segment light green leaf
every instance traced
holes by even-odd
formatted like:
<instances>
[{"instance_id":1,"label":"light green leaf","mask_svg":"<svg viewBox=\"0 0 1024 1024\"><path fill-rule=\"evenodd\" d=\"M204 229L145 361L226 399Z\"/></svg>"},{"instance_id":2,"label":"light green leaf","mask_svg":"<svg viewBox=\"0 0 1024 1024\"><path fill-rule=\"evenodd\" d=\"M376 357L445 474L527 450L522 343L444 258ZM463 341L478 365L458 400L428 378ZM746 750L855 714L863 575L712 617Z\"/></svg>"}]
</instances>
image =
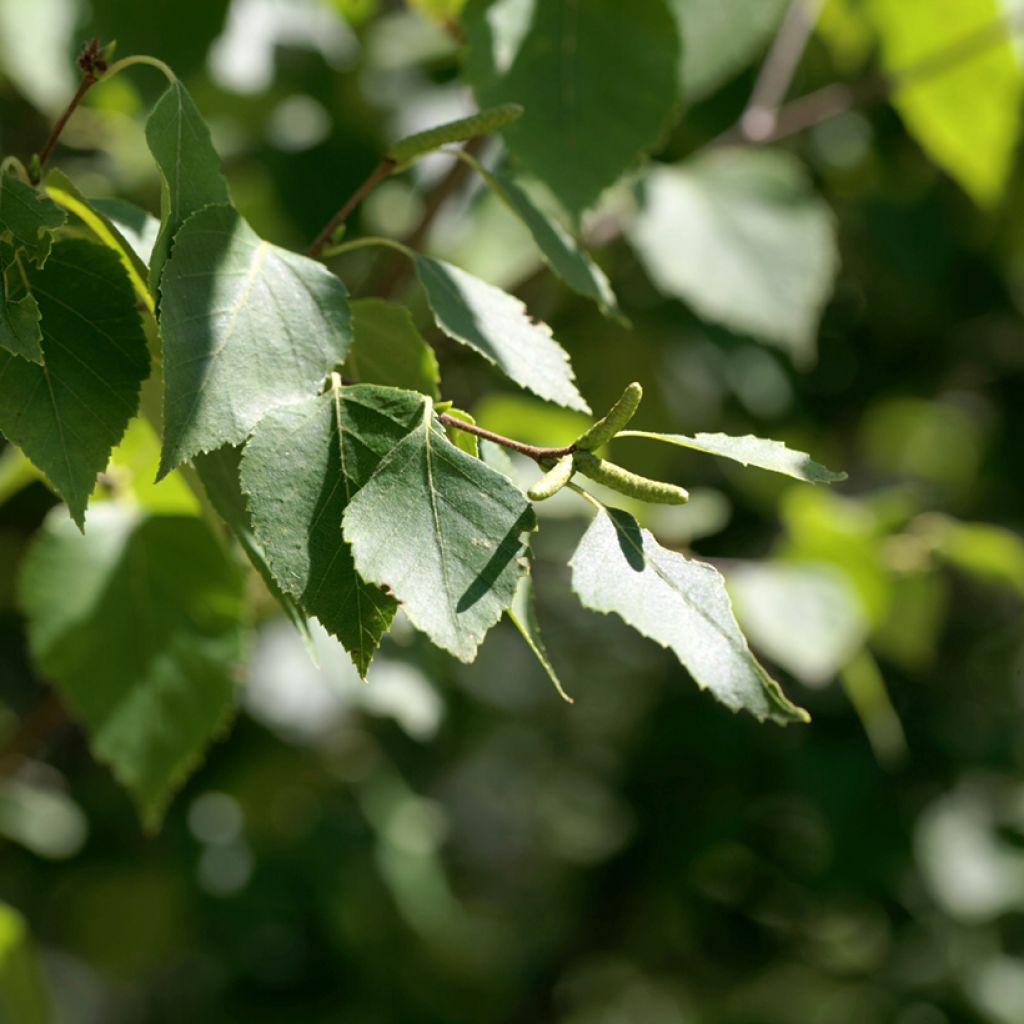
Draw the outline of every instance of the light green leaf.
<instances>
[{"instance_id":1,"label":"light green leaf","mask_svg":"<svg viewBox=\"0 0 1024 1024\"><path fill-rule=\"evenodd\" d=\"M516 101L526 109L522 119L504 131L511 152L553 192L575 219L636 162L641 153L658 142L677 110L680 47L678 28L665 0L633 0L626 11L620 0L534 0L470 0L462 19L468 41L467 74L482 106Z\"/></svg>"},{"instance_id":2,"label":"light green leaf","mask_svg":"<svg viewBox=\"0 0 1024 1024\"><path fill-rule=\"evenodd\" d=\"M227 186L221 173L219 158L213 146L208 128L183 84L175 80L153 107L146 125L147 143L161 171L161 229L153 248L150 263L150 288L155 297L160 287L160 281L175 235L189 217L206 206L230 203Z\"/></svg>"},{"instance_id":3,"label":"light green leaf","mask_svg":"<svg viewBox=\"0 0 1024 1024\"><path fill-rule=\"evenodd\" d=\"M936 513L921 515L914 523L915 532L924 538L939 557L963 571L1009 588L1024 596L1024 541L1018 533L992 523L962 521Z\"/></svg>"},{"instance_id":4,"label":"light green leaf","mask_svg":"<svg viewBox=\"0 0 1024 1024\"><path fill-rule=\"evenodd\" d=\"M41 971L33 949L28 927L22 915L9 905L0 903L0 1019L15 1024L49 1024L51 1018L49 1001Z\"/></svg>"},{"instance_id":5,"label":"light green leaf","mask_svg":"<svg viewBox=\"0 0 1024 1024\"><path fill-rule=\"evenodd\" d=\"M417 272L438 326L452 338L472 348L521 386L539 396L562 406L585 412L590 410L576 388L568 355L554 339L548 326L532 320L521 300L448 263L417 254L415 260Z\"/></svg>"},{"instance_id":6,"label":"light green leaf","mask_svg":"<svg viewBox=\"0 0 1024 1024\"><path fill-rule=\"evenodd\" d=\"M27 277L14 250L8 243L0 242L0 348L22 358L39 364L43 363L41 317L38 305L27 286Z\"/></svg>"},{"instance_id":7,"label":"light green leaf","mask_svg":"<svg viewBox=\"0 0 1024 1024\"><path fill-rule=\"evenodd\" d=\"M144 211L124 201L113 199L88 200L62 172L54 170L46 177L46 193L61 206L73 213L89 227L99 240L117 252L136 291L143 299L152 313L155 309L153 299L149 290L147 262L152 244L144 257L139 250L142 245L140 231L155 231L159 231L159 223ZM127 224L128 236L122 230L123 219L131 215L130 211L136 212L133 221L135 228ZM106 211L112 209L117 210L121 221L110 216Z\"/></svg>"},{"instance_id":8,"label":"light green leaf","mask_svg":"<svg viewBox=\"0 0 1024 1024\"><path fill-rule=\"evenodd\" d=\"M360 382L412 389L437 398L440 375L436 357L417 329L406 307L374 298L354 300L351 305L354 340L344 366L343 374Z\"/></svg>"},{"instance_id":9,"label":"light green leaf","mask_svg":"<svg viewBox=\"0 0 1024 1024\"><path fill-rule=\"evenodd\" d=\"M51 250L53 239L52 233L66 222L66 214L46 194L10 175L1 175L0 180L0 237L8 240L16 251L21 251L27 259L39 267L43 266Z\"/></svg>"},{"instance_id":10,"label":"light green leaf","mask_svg":"<svg viewBox=\"0 0 1024 1024\"><path fill-rule=\"evenodd\" d=\"M679 21L683 40L683 51L680 71L685 101L692 103L709 95L752 62L767 45L777 28L790 0L679 0L670 0L670 5Z\"/></svg>"},{"instance_id":11,"label":"light green leaf","mask_svg":"<svg viewBox=\"0 0 1024 1024\"><path fill-rule=\"evenodd\" d=\"M652 280L661 290L686 302L702 317L787 349L798 362L812 360L818 323L839 265L833 217L825 203L811 191L797 159L780 151L716 150L679 165L654 167L647 177L644 208L629 234Z\"/></svg>"},{"instance_id":12,"label":"light green leaf","mask_svg":"<svg viewBox=\"0 0 1024 1024\"><path fill-rule=\"evenodd\" d=\"M473 457L480 457L478 436L446 424L448 437L454 445ZM449 406L445 411L451 416L472 426L476 426L476 420L472 415L464 410Z\"/></svg>"},{"instance_id":13,"label":"light green leaf","mask_svg":"<svg viewBox=\"0 0 1024 1024\"><path fill-rule=\"evenodd\" d=\"M836 66L845 74L851 74L860 70L870 55L875 41L873 28L865 16L864 5L858 0L826 0L823 4L815 26L816 33L827 47Z\"/></svg>"},{"instance_id":14,"label":"light green leaf","mask_svg":"<svg viewBox=\"0 0 1024 1024\"><path fill-rule=\"evenodd\" d=\"M660 547L654 537L626 513L615 509L600 509L571 560L573 587L585 606L601 613L615 613L641 634L672 650L699 685L733 710L747 710L760 720L770 719L780 724L808 720L807 713L789 702L777 684L752 655L734 617L722 577L713 567Z\"/></svg>"},{"instance_id":15,"label":"light green leaf","mask_svg":"<svg viewBox=\"0 0 1024 1024\"><path fill-rule=\"evenodd\" d=\"M541 210L525 190L510 176L500 173L492 173L474 161L479 172L489 186L519 218L530 232L545 262L555 274L577 293L595 302L604 314L621 319L616 298L607 277L582 246L558 221Z\"/></svg>"},{"instance_id":16,"label":"light green leaf","mask_svg":"<svg viewBox=\"0 0 1024 1024\"><path fill-rule=\"evenodd\" d=\"M894 93L893 102L909 130L932 159L952 175L980 206L991 207L1001 198L1012 165L1020 128L1021 75L1008 33L1003 41L951 62L945 70L911 79ZM996 24L1005 14L999 0L870 0L866 10L880 37L884 70L894 76Z\"/></svg>"},{"instance_id":17,"label":"light green leaf","mask_svg":"<svg viewBox=\"0 0 1024 1024\"><path fill-rule=\"evenodd\" d=\"M683 435L626 430L617 433L618 438L644 438L660 441L730 459L746 466L753 466L812 483L832 483L846 479L847 474L834 472L813 461L807 453L788 448L784 443L751 435L735 436L720 434L699 433L692 437Z\"/></svg>"},{"instance_id":18,"label":"light green leaf","mask_svg":"<svg viewBox=\"0 0 1024 1024\"><path fill-rule=\"evenodd\" d=\"M536 614L533 592L532 578L527 574L521 578L508 614L510 620L523 637L532 652L554 686L560 697L568 703L574 703L573 699L567 694L551 662L542 638Z\"/></svg>"},{"instance_id":19,"label":"light green leaf","mask_svg":"<svg viewBox=\"0 0 1024 1024\"><path fill-rule=\"evenodd\" d=\"M288 618L305 641L308 649L312 651L312 640L305 612L293 598L281 590L270 568L265 551L255 536L250 512L241 489L239 473L242 450L240 446L225 446L214 451L195 457L193 465L211 505L228 526L242 550Z\"/></svg>"},{"instance_id":20,"label":"light green leaf","mask_svg":"<svg viewBox=\"0 0 1024 1024\"><path fill-rule=\"evenodd\" d=\"M347 293L340 281L320 264L262 241L231 207L213 205L193 215L178 233L162 281L161 327L164 363L164 445L161 476L200 452L242 443L268 408L315 395L327 374L345 359L352 339Z\"/></svg>"},{"instance_id":21,"label":"light green leaf","mask_svg":"<svg viewBox=\"0 0 1024 1024\"><path fill-rule=\"evenodd\" d=\"M234 678L243 655L243 580L201 520L191 517L142 517L112 502L95 507L87 535L79 535L64 514L52 514L25 560L19 582L19 603L27 617L30 649L38 670L55 683L75 717L84 725L95 757L108 764L133 797L147 828L157 827L170 797L199 762L211 742L227 727L234 707Z\"/></svg>"},{"instance_id":22,"label":"light green leaf","mask_svg":"<svg viewBox=\"0 0 1024 1024\"><path fill-rule=\"evenodd\" d=\"M771 561L743 564L727 571L728 588L744 631L760 652L808 685L823 685L833 680L863 646L870 630L867 615L846 575L834 566L820 563Z\"/></svg>"},{"instance_id":23,"label":"light green leaf","mask_svg":"<svg viewBox=\"0 0 1024 1024\"><path fill-rule=\"evenodd\" d=\"M45 268L28 272L31 286L42 314L44 364L35 365L0 351L0 433L22 448L68 505L75 522L82 526L89 493L137 409L141 384L149 374L149 355L132 288L115 252L85 240L62 240L56 244Z\"/></svg>"},{"instance_id":24,"label":"light green leaf","mask_svg":"<svg viewBox=\"0 0 1024 1024\"><path fill-rule=\"evenodd\" d=\"M336 377L326 394L270 411L259 423L241 459L241 485L248 499L255 532L279 585L340 640L363 676L394 614L396 602L378 586L364 582L357 573L341 528L343 511L391 449L422 419L424 398L415 392L364 385L342 387ZM389 525L390 515L378 525L383 529Z\"/></svg>"},{"instance_id":25,"label":"light green leaf","mask_svg":"<svg viewBox=\"0 0 1024 1024\"><path fill-rule=\"evenodd\" d=\"M472 661L484 636L510 605L525 564L523 534L537 527L533 511L522 493L504 476L453 446L432 418L432 403L426 401L420 423L387 455L349 505L343 519L344 536L351 545L356 569L365 580L390 587L411 622L435 643L463 661Z\"/></svg>"}]
</instances>

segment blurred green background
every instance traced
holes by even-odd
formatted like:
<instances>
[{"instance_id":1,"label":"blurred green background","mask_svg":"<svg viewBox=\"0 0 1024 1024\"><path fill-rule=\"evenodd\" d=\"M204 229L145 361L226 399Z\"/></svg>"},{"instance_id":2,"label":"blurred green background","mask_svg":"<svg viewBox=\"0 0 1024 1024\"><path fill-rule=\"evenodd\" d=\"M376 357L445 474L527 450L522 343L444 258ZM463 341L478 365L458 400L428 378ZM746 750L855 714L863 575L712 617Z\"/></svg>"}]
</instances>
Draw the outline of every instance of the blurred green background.
<instances>
[{"instance_id":1,"label":"blurred green background","mask_svg":"<svg viewBox=\"0 0 1024 1024\"><path fill-rule=\"evenodd\" d=\"M724 570L752 644L814 718L810 727L762 727L701 695L671 657L612 620L579 609L564 564L585 523L572 501L550 503L536 542L539 611L549 649L576 704L563 704L513 629L496 627L474 666L459 665L399 624L365 686L326 637L317 670L291 629L263 603L235 728L178 796L158 837L145 838L126 797L72 727L55 732L0 783L0 898L23 915L0 914L0 981L32 985L18 931L27 926L56 1020L70 1024L343 1021L347 1024L1017 1024L1024 1019L1024 546L1019 536L1024 455L1024 192L1015 173L1001 201L983 210L925 155L884 102L847 113L788 140L836 217L842 265L811 359L714 325L662 294L612 223L636 197L627 181L586 224L633 328L607 320L545 272L522 228L489 196L468 185L442 210L427 247L521 296L571 352L584 395L601 410L634 378L647 389L638 428L779 436L851 476L833 491L796 484L672 449L621 441L615 455L637 470L687 484L695 500L645 520L666 544L691 548ZM118 39L118 55L148 51L174 66L210 123L238 208L267 239L301 249L396 137L474 109L460 70L460 46L428 8L374 0L0 0L0 153L32 154L75 87L74 52L89 35ZM89 195L117 194L157 211L160 189L141 126L163 80L143 67L96 88L69 126L55 162ZM45 684L31 673L11 585L26 543L55 499L36 483L0 504L0 729L13 736L33 714L45 720ZM574 436L578 420L513 392L465 352L439 345L445 395L495 429L552 445ZM734 123L748 97L767 34L679 121L658 156L677 161ZM449 161L440 156L384 184L360 210L351 230L404 237ZM836 22L810 42L794 82L795 93L868 74L875 59L856 22ZM360 252L336 263L353 294L381 268Z\"/></svg>"}]
</instances>

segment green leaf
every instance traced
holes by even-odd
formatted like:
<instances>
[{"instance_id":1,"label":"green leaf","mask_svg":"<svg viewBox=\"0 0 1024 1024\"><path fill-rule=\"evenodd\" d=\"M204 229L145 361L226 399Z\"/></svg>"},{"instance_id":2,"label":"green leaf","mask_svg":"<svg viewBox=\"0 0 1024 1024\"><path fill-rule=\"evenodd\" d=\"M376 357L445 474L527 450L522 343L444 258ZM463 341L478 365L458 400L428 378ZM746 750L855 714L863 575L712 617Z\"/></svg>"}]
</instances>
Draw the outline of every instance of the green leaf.
<instances>
[{"instance_id":1,"label":"green leaf","mask_svg":"<svg viewBox=\"0 0 1024 1024\"><path fill-rule=\"evenodd\" d=\"M356 569L365 580L390 587L411 622L435 643L465 662L472 661L484 636L512 603L518 581L525 570L523 534L537 527L533 511L522 493L504 476L453 446L432 418L432 403L426 400L420 423L387 455L349 505L343 519L344 536L351 545Z\"/></svg>"},{"instance_id":2,"label":"green leaf","mask_svg":"<svg viewBox=\"0 0 1024 1024\"><path fill-rule=\"evenodd\" d=\"M480 457L478 436L446 424L448 438L455 446L473 457ZM476 426L476 419L469 413L464 410L449 405L445 412L449 415L472 426Z\"/></svg>"},{"instance_id":3,"label":"green leaf","mask_svg":"<svg viewBox=\"0 0 1024 1024\"><path fill-rule=\"evenodd\" d=\"M8 243L0 243L0 320L0 348L21 358L39 364L43 363L41 317L38 305L27 286L25 274L13 248Z\"/></svg>"},{"instance_id":4,"label":"green leaf","mask_svg":"<svg viewBox=\"0 0 1024 1024\"><path fill-rule=\"evenodd\" d=\"M80 535L62 514L51 515L24 562L19 584L19 604L28 618L29 648L40 671L55 683L75 717L84 725L95 757L108 764L136 801L145 826L156 828L170 797L199 762L211 741L226 729L234 708L234 678L243 654L244 582L201 520L191 517L142 517L112 502L94 508L88 534Z\"/></svg>"},{"instance_id":5,"label":"green leaf","mask_svg":"<svg viewBox=\"0 0 1024 1024\"><path fill-rule=\"evenodd\" d=\"M87 501L98 473L102 471L138 406L140 386L150 372L147 345L129 281L114 251L85 240L58 241L43 270L29 270L30 285L42 312L44 365L35 365L0 351L0 432L24 451L68 505L75 522L83 526Z\"/></svg>"},{"instance_id":6,"label":"green leaf","mask_svg":"<svg viewBox=\"0 0 1024 1024\"><path fill-rule=\"evenodd\" d=\"M1012 166L1020 129L1019 109L1024 85L1008 33L1003 41L950 61L946 69L913 78L895 92L892 101L909 130L932 159L945 169L981 206L990 207L1001 198ZM883 68L895 75L978 34L1005 17L1000 0L872 0L866 5L868 14L881 39Z\"/></svg>"},{"instance_id":7,"label":"green leaf","mask_svg":"<svg viewBox=\"0 0 1024 1024\"><path fill-rule=\"evenodd\" d=\"M412 389L437 398L440 375L436 357L417 329L406 307L374 298L354 300L351 305L354 340L344 366L344 374L360 382Z\"/></svg>"},{"instance_id":8,"label":"green leaf","mask_svg":"<svg viewBox=\"0 0 1024 1024\"><path fill-rule=\"evenodd\" d=\"M697 683L733 710L747 710L760 720L769 719L781 724L809 720L805 712L788 701L777 684L752 655L736 623L722 576L712 567L661 547L649 532L641 529L631 516L617 509L600 509L571 560L573 587L585 606L601 613L615 613L641 634L672 650Z\"/></svg>"},{"instance_id":9,"label":"green leaf","mask_svg":"<svg viewBox=\"0 0 1024 1024\"><path fill-rule=\"evenodd\" d=\"M631 239L652 280L665 293L684 300L702 317L786 348L798 362L812 360L818 323L839 265L833 217L826 204L811 191L797 159L780 151L716 150L679 165L654 167L647 177L645 207L631 230Z\"/></svg>"},{"instance_id":10,"label":"green leaf","mask_svg":"<svg viewBox=\"0 0 1024 1024\"><path fill-rule=\"evenodd\" d=\"M423 397L413 392L367 385L341 386L336 377L326 394L270 411L260 422L245 449L241 463L241 485L248 498L256 535L279 585L340 640L363 676L394 614L396 602L379 587L363 581L357 573L341 528L343 513L358 490L368 482L381 460L423 418ZM390 513L378 524L384 530L392 517Z\"/></svg>"},{"instance_id":11,"label":"green leaf","mask_svg":"<svg viewBox=\"0 0 1024 1024\"><path fill-rule=\"evenodd\" d=\"M566 692L551 662L542 638L536 614L533 592L532 578L527 574L521 578L508 614L510 620L523 637L532 652L554 686L560 697L568 703L575 703Z\"/></svg>"},{"instance_id":12,"label":"green leaf","mask_svg":"<svg viewBox=\"0 0 1024 1024\"><path fill-rule=\"evenodd\" d=\"M452 338L470 347L499 368L513 381L542 398L572 409L589 413L589 408L576 388L568 355L554 339L547 325L533 321L520 300L450 264L416 253L415 260L417 272L438 326Z\"/></svg>"},{"instance_id":13,"label":"green leaf","mask_svg":"<svg viewBox=\"0 0 1024 1024\"><path fill-rule=\"evenodd\" d=\"M115 197L101 197L88 200L91 207L104 217L108 223L114 225L143 265L148 267L160 230L160 221L147 211L128 201Z\"/></svg>"},{"instance_id":14,"label":"green leaf","mask_svg":"<svg viewBox=\"0 0 1024 1024\"><path fill-rule=\"evenodd\" d=\"M306 643L308 649L312 650L312 640L305 612L293 598L281 590L269 566L266 554L255 535L249 510L241 488L239 473L242 450L240 446L225 446L214 451L196 457L192 463L211 505L228 526L249 561L262 579L267 588Z\"/></svg>"},{"instance_id":15,"label":"green leaf","mask_svg":"<svg viewBox=\"0 0 1024 1024\"><path fill-rule=\"evenodd\" d=\"M691 103L708 96L753 61L766 46L777 28L788 5L789 0L689 0L670 0L670 5L679 21L683 42L683 52L680 71L684 100Z\"/></svg>"},{"instance_id":16,"label":"green leaf","mask_svg":"<svg viewBox=\"0 0 1024 1024\"><path fill-rule=\"evenodd\" d=\"M129 227L129 236L123 232L121 224L105 211L115 208L122 219L126 216L125 208L137 214L135 221L141 231L145 231L147 222L154 226L148 230L159 230L158 222L140 209L120 200L88 200L62 172L54 170L47 176L46 193L61 206L73 213L88 226L98 239L117 253L137 293L143 298L151 312L155 309L153 299L148 287L147 253L145 257L140 254L141 236Z\"/></svg>"},{"instance_id":17,"label":"green leaf","mask_svg":"<svg viewBox=\"0 0 1024 1024\"><path fill-rule=\"evenodd\" d=\"M614 318L622 318L615 295L605 274L573 235L558 222L540 209L525 190L509 175L490 171L473 161L486 183L518 217L530 232L545 262L553 272L577 293L595 302L604 314Z\"/></svg>"},{"instance_id":18,"label":"green leaf","mask_svg":"<svg viewBox=\"0 0 1024 1024\"><path fill-rule=\"evenodd\" d=\"M46 194L10 175L1 175L0 180L0 238L6 238L16 251L22 251L27 259L39 267L43 267L51 250L53 239L52 233L66 222L66 214Z\"/></svg>"},{"instance_id":19,"label":"green leaf","mask_svg":"<svg viewBox=\"0 0 1024 1024\"><path fill-rule=\"evenodd\" d=\"M847 665L866 642L869 629L868 617L847 576L834 566L823 563L776 561L740 564L727 572L728 588L744 631L759 652L787 670L803 683L813 686L827 684Z\"/></svg>"},{"instance_id":20,"label":"green leaf","mask_svg":"<svg viewBox=\"0 0 1024 1024\"><path fill-rule=\"evenodd\" d=\"M699 433L693 437L683 435L625 430L615 436L623 438L647 438L727 458L745 465L760 468L812 483L830 483L846 480L847 473L836 473L813 461L807 453L788 448L784 443L751 435L735 436L720 434Z\"/></svg>"},{"instance_id":21,"label":"green leaf","mask_svg":"<svg viewBox=\"0 0 1024 1024\"><path fill-rule=\"evenodd\" d=\"M524 116L504 132L511 152L553 192L575 219L636 162L642 152L656 144L674 117L677 108L680 44L677 25L665 0L632 0L626 12L620 0L546 0L532 4L503 0L471 0L464 13L463 24L469 44L466 71L482 106L516 101L525 107Z\"/></svg>"},{"instance_id":22,"label":"green leaf","mask_svg":"<svg viewBox=\"0 0 1024 1024\"><path fill-rule=\"evenodd\" d=\"M264 413L272 407L315 395L327 374L345 359L352 339L347 293L342 283L321 264L262 241L231 207L214 205L194 214L179 232L162 280L161 328L164 360L164 447L160 476L201 452L243 442Z\"/></svg>"},{"instance_id":23,"label":"green leaf","mask_svg":"<svg viewBox=\"0 0 1024 1024\"><path fill-rule=\"evenodd\" d=\"M15 1024L48 1024L51 1019L49 1002L42 973L35 955L27 925L22 915L9 905L0 902L0 1019Z\"/></svg>"},{"instance_id":24,"label":"green leaf","mask_svg":"<svg viewBox=\"0 0 1024 1024\"><path fill-rule=\"evenodd\" d=\"M208 128L183 84L175 80L153 107L146 125L147 143L160 169L162 179L161 200L161 229L153 248L150 264L150 289L157 296L161 277L176 234L190 216L207 206L230 203L226 182L221 174L219 158L213 146Z\"/></svg>"}]
</instances>

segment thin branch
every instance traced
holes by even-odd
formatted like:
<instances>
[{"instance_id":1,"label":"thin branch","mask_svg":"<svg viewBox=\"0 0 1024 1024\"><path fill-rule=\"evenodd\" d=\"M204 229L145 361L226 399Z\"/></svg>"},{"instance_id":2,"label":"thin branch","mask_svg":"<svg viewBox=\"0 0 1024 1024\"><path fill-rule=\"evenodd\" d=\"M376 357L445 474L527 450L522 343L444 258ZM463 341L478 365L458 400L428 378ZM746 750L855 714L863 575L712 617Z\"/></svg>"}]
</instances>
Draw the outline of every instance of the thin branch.
<instances>
[{"instance_id":1,"label":"thin branch","mask_svg":"<svg viewBox=\"0 0 1024 1024\"><path fill-rule=\"evenodd\" d=\"M458 192L473 172L464 161L456 160L448 172L428 194L420 220L403 241L408 248L418 250L422 248L440 212L449 199ZM372 290L383 299L392 296L408 271L407 265L400 261L391 261ZM478 155L486 140L485 136L477 136L467 142L461 150L471 156Z\"/></svg>"},{"instance_id":2,"label":"thin branch","mask_svg":"<svg viewBox=\"0 0 1024 1024\"><path fill-rule=\"evenodd\" d=\"M370 174L350 196L323 228L306 250L306 255L315 259L328 244L338 227L342 225L356 208L373 190L379 183L391 174L395 166L395 161L385 157L377 165Z\"/></svg>"},{"instance_id":3,"label":"thin branch","mask_svg":"<svg viewBox=\"0 0 1024 1024\"><path fill-rule=\"evenodd\" d=\"M759 73L746 108L740 118L740 126L746 137L756 142L774 131L780 106L786 97L799 64L809 41L824 0L792 0Z\"/></svg>"},{"instance_id":4,"label":"thin branch","mask_svg":"<svg viewBox=\"0 0 1024 1024\"><path fill-rule=\"evenodd\" d=\"M776 113L771 130L757 137L752 136L742 121L711 141L706 148L716 148L723 145L763 145L776 143L826 121L863 106L882 101L901 89L952 70L1003 42L1011 35L1024 31L1024 21L1000 18L947 46L927 55L912 65L888 75L877 74L852 84L834 83L800 97L780 107Z\"/></svg>"},{"instance_id":5,"label":"thin branch","mask_svg":"<svg viewBox=\"0 0 1024 1024\"><path fill-rule=\"evenodd\" d=\"M440 413L437 418L442 424L471 434L527 456L540 463L571 454L576 450L574 445L559 447L547 447L531 445L493 432L472 424L446 413Z\"/></svg>"},{"instance_id":6,"label":"thin branch","mask_svg":"<svg viewBox=\"0 0 1024 1024\"><path fill-rule=\"evenodd\" d=\"M70 117L80 104L87 92L99 80L90 73L85 73L82 78L77 90L51 131L50 135L39 155L39 160L34 169L36 170L35 180L38 181L45 166L60 136Z\"/></svg>"}]
</instances>

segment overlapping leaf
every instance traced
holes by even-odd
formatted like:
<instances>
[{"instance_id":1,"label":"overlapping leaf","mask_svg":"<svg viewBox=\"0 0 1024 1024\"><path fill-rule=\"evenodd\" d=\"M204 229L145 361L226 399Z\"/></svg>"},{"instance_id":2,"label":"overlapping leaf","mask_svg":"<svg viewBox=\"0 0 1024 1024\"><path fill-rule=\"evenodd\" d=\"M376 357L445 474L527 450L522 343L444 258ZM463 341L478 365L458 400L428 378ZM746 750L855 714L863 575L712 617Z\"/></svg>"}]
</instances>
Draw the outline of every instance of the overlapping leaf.
<instances>
[{"instance_id":1,"label":"overlapping leaf","mask_svg":"<svg viewBox=\"0 0 1024 1024\"><path fill-rule=\"evenodd\" d=\"M509 175L498 172L490 172L479 165L479 171L491 188L527 227L548 266L575 292L595 302L606 315L621 317L616 298L607 277L582 246L558 221L541 210L525 190Z\"/></svg>"},{"instance_id":2,"label":"overlapping leaf","mask_svg":"<svg viewBox=\"0 0 1024 1024\"><path fill-rule=\"evenodd\" d=\"M279 585L342 642L363 676L392 618L397 604L380 587L363 581L355 569L351 551L341 531L342 515L355 494L370 478L382 460L423 417L424 399L416 392L365 385L342 387L336 379L325 394L272 410L262 419L246 447L241 462L241 482L248 499L256 535ZM377 526L386 530L395 512L389 510ZM393 546L405 546L404 538Z\"/></svg>"},{"instance_id":3,"label":"overlapping leaf","mask_svg":"<svg viewBox=\"0 0 1024 1024\"><path fill-rule=\"evenodd\" d=\"M614 612L637 631L673 651L699 685L733 710L747 710L761 720L769 719L781 724L807 720L807 714L787 700L780 688L751 653L735 619L723 579L713 567L665 549L627 513L613 509L601 509L591 524L571 560L573 587L586 607L605 613Z\"/></svg>"},{"instance_id":4,"label":"overlapping leaf","mask_svg":"<svg viewBox=\"0 0 1024 1024\"><path fill-rule=\"evenodd\" d=\"M243 442L264 413L271 407L315 395L326 375L346 357L352 338L347 292L339 280L318 263L262 241L231 207L212 205L193 215L176 234L173 253L163 273L161 314L164 366L164 443L161 476L196 454Z\"/></svg>"},{"instance_id":5,"label":"overlapping leaf","mask_svg":"<svg viewBox=\"0 0 1024 1024\"><path fill-rule=\"evenodd\" d=\"M656 143L670 122L677 106L680 47L678 28L665 0L634 0L625 9L619 0L546 0L534 3L510 3L506 0L470 0L462 19L469 43L467 74L483 107L514 101L526 108L522 119L505 130L510 150L547 185L575 218L633 164L642 151Z\"/></svg>"},{"instance_id":6,"label":"overlapping leaf","mask_svg":"<svg viewBox=\"0 0 1024 1024\"><path fill-rule=\"evenodd\" d=\"M176 80L168 88L151 111L146 127L147 143L160 169L162 180L161 202L162 212L160 232L154 245L150 261L150 289L156 296L174 236L189 217L206 206L229 203L227 186L220 170L220 162L211 140L209 130L183 84Z\"/></svg>"},{"instance_id":7,"label":"overlapping leaf","mask_svg":"<svg viewBox=\"0 0 1024 1024\"><path fill-rule=\"evenodd\" d=\"M137 408L140 388L149 372L149 355L132 288L115 252L85 240L63 240L57 243L43 270L29 270L30 285L42 314L43 362L40 366L0 351L0 433L21 447L68 505L74 520L82 526L89 493Z\"/></svg>"},{"instance_id":8,"label":"overlapping leaf","mask_svg":"<svg viewBox=\"0 0 1024 1024\"><path fill-rule=\"evenodd\" d=\"M833 217L825 203L811 192L798 161L781 151L719 150L676 166L658 166L647 175L645 206L630 236L653 282L666 293L684 300L705 318L786 348L799 362L812 359L819 317L831 291L838 263Z\"/></svg>"},{"instance_id":9,"label":"overlapping leaf","mask_svg":"<svg viewBox=\"0 0 1024 1024\"><path fill-rule=\"evenodd\" d=\"M239 473L242 450L240 446L225 446L212 452L197 456L193 463L211 505L228 526L244 553L284 612L311 649L312 641L305 612L292 597L281 590L268 564L266 554L255 535L250 513L240 484Z\"/></svg>"},{"instance_id":10,"label":"overlapping leaf","mask_svg":"<svg viewBox=\"0 0 1024 1024\"><path fill-rule=\"evenodd\" d=\"M566 352L554 339L548 325L531 320L523 303L512 295L448 263L419 254L415 258L417 272L438 326L452 338L472 348L502 370L510 379L539 396L563 406L585 412L591 411L575 386L573 372Z\"/></svg>"},{"instance_id":11,"label":"overlapping leaf","mask_svg":"<svg viewBox=\"0 0 1024 1024\"><path fill-rule=\"evenodd\" d=\"M351 302L354 340L344 367L344 373L360 382L412 389L437 398L440 375L436 357L415 326L408 310L403 306L373 298L365 298Z\"/></svg>"},{"instance_id":12,"label":"overlapping leaf","mask_svg":"<svg viewBox=\"0 0 1024 1024\"><path fill-rule=\"evenodd\" d=\"M504 476L452 445L432 418L431 403L427 401L418 425L381 461L373 475L349 504L343 519L344 536L351 546L357 572L367 581L388 586L413 624L438 645L464 661L472 661L483 637L512 602L523 567L523 534L536 526L534 514L522 493Z\"/></svg>"},{"instance_id":13,"label":"overlapping leaf","mask_svg":"<svg viewBox=\"0 0 1024 1024\"><path fill-rule=\"evenodd\" d=\"M699 433L692 437L683 435L626 430L616 436L652 439L730 459L746 466L752 466L778 473L811 483L831 483L845 480L847 474L834 472L812 460L808 454L788 447L784 443L751 435L735 436L720 434Z\"/></svg>"},{"instance_id":14,"label":"overlapping leaf","mask_svg":"<svg viewBox=\"0 0 1024 1024\"><path fill-rule=\"evenodd\" d=\"M53 240L52 233L65 223L66 215L53 201L42 192L12 176L4 175L0 177L0 238L6 238L16 250L21 252L25 259L39 267L43 266L51 250Z\"/></svg>"},{"instance_id":15,"label":"overlapping leaf","mask_svg":"<svg viewBox=\"0 0 1024 1024\"><path fill-rule=\"evenodd\" d=\"M8 243L0 241L0 348L31 362L42 363L43 357L39 307L29 289L26 274L16 255L14 248Z\"/></svg>"},{"instance_id":16,"label":"overlapping leaf","mask_svg":"<svg viewBox=\"0 0 1024 1024\"><path fill-rule=\"evenodd\" d=\"M243 587L241 579L201 520L191 517L140 517L112 502L95 507L87 534L80 536L63 513L52 515L24 563L19 585L19 602L28 619L30 650L41 672L55 683L77 719L84 724L94 756L107 763L132 795L148 828L157 826L169 797L196 765L213 739L226 727L233 710L233 680L243 653Z\"/></svg>"}]
</instances>

